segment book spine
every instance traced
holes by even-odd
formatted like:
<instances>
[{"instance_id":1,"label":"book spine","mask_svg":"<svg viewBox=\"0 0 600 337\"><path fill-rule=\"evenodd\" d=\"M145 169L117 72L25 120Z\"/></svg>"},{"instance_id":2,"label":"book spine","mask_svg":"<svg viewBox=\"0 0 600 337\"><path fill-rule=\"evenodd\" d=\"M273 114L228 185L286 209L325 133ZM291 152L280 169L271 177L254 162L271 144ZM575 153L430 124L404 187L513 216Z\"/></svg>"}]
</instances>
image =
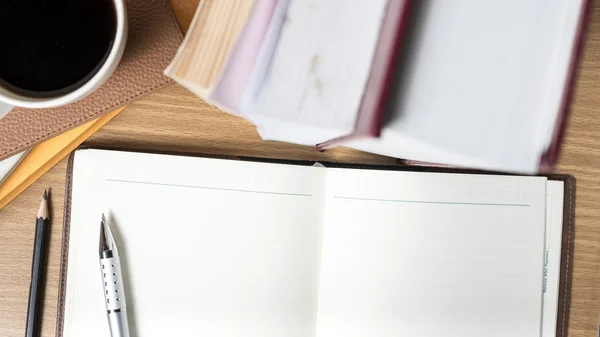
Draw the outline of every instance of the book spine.
<instances>
[{"instance_id":1,"label":"book spine","mask_svg":"<svg viewBox=\"0 0 600 337\"><path fill-rule=\"evenodd\" d=\"M569 65L569 69L562 96L560 108L560 112L555 124L554 133L551 143L543 154L540 159L539 171L543 173L552 171L559 158L561 146L564 138L564 133L567 125L567 121L570 114L571 105L573 98L575 82L577 77L577 71L583 52L583 47L585 36L586 28L590 20L591 13L591 0L585 0L581 12L581 16L578 24L576 36L571 59Z\"/></svg>"},{"instance_id":2,"label":"book spine","mask_svg":"<svg viewBox=\"0 0 600 337\"><path fill-rule=\"evenodd\" d=\"M398 61L402 39L407 23L412 0L397 1L393 0L388 0L383 21L381 25L380 33L371 65L371 71L360 102L354 130L348 135L336 138L316 145L320 151L339 145L349 140L364 137L379 137L381 130L384 113L384 108L389 96L394 75L394 71Z\"/></svg>"}]
</instances>

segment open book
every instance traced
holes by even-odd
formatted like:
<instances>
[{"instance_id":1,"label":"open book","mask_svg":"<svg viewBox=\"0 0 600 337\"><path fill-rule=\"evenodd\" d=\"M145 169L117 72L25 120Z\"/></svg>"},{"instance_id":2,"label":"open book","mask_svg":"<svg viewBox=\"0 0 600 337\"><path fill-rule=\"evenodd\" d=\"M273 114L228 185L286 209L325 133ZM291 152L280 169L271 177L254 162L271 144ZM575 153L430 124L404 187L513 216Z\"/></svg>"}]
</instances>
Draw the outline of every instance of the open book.
<instances>
[{"instance_id":1,"label":"open book","mask_svg":"<svg viewBox=\"0 0 600 337\"><path fill-rule=\"evenodd\" d=\"M75 152L69 170L59 301L58 336L105 336L109 335L98 258L99 221L102 212L109 218L121 255L131 328L139 336L445 336L476 337L483 336L563 336L568 308L567 263L563 254L570 250L570 222L563 227L563 216L572 213L572 206L563 210L563 202L572 204L571 181L553 181L543 177L420 172L297 165L86 149Z\"/></svg>"}]
</instances>

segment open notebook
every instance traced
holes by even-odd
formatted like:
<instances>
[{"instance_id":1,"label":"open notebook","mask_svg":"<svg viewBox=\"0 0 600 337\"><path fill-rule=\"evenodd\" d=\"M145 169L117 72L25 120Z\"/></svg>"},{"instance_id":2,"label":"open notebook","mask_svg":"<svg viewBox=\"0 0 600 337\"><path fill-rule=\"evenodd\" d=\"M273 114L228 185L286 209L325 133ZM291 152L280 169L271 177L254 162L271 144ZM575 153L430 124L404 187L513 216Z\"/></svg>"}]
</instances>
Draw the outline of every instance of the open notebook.
<instances>
[{"instance_id":1,"label":"open notebook","mask_svg":"<svg viewBox=\"0 0 600 337\"><path fill-rule=\"evenodd\" d=\"M137 336L415 336L473 336L565 336L569 299L568 271L574 195L571 177L532 177L399 171L387 166L386 170L299 165L86 149L76 151L69 166L59 301L57 336L105 336L109 335L98 260L99 214L107 213L120 249L131 325Z\"/></svg>"}]
</instances>

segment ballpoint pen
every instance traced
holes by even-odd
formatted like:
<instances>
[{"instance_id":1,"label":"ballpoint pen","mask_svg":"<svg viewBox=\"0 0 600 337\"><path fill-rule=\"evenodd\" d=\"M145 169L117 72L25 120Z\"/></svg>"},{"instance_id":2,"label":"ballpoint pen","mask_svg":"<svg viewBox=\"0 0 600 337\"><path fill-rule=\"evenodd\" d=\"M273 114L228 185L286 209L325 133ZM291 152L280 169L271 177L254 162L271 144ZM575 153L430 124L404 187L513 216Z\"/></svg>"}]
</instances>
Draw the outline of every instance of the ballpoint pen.
<instances>
[{"instance_id":1,"label":"ballpoint pen","mask_svg":"<svg viewBox=\"0 0 600 337\"><path fill-rule=\"evenodd\" d=\"M110 227L103 214L102 215L100 230L99 252L100 258L100 264L105 300L110 331L112 337L128 337L130 336L126 306L126 300L118 250L113 236Z\"/></svg>"}]
</instances>

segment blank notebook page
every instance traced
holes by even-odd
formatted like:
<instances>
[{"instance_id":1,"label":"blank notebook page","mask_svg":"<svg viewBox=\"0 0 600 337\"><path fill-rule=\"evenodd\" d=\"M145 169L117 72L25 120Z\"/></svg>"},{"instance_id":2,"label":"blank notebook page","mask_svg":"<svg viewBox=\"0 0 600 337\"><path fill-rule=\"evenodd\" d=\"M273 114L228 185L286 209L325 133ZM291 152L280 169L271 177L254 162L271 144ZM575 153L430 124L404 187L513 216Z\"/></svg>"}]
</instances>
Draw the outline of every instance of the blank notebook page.
<instances>
[{"instance_id":1,"label":"blank notebook page","mask_svg":"<svg viewBox=\"0 0 600 337\"><path fill-rule=\"evenodd\" d=\"M314 336L316 325L317 288L321 241L322 199L326 169L321 168L95 150L80 150L75 154L64 326L64 336L109 336L98 258L99 223L102 211L107 215L119 246L125 279L130 323L138 336Z\"/></svg>"},{"instance_id":2,"label":"blank notebook page","mask_svg":"<svg viewBox=\"0 0 600 337\"><path fill-rule=\"evenodd\" d=\"M478 337L506 336L519 337L539 336L541 328L544 237L545 227L546 179L542 177L519 177L330 169L327 174L326 201L319 297L317 337L345 336Z\"/></svg>"}]
</instances>

